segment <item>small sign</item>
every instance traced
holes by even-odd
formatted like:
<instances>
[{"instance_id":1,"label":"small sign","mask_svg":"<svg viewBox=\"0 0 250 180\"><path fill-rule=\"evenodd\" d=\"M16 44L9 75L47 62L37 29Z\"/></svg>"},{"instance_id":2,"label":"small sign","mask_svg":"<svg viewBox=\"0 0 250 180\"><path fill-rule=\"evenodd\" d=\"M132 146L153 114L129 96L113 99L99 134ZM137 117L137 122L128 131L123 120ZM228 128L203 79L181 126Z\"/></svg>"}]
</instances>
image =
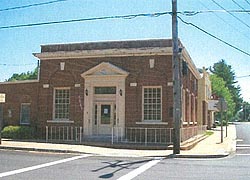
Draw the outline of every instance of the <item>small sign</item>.
<instances>
[{"instance_id":1,"label":"small sign","mask_svg":"<svg viewBox=\"0 0 250 180\"><path fill-rule=\"evenodd\" d=\"M104 114L106 115L110 112L109 111L106 107L104 110Z\"/></svg>"},{"instance_id":2,"label":"small sign","mask_svg":"<svg viewBox=\"0 0 250 180\"><path fill-rule=\"evenodd\" d=\"M0 93L0 103L5 103L5 93Z\"/></svg>"},{"instance_id":3,"label":"small sign","mask_svg":"<svg viewBox=\"0 0 250 180\"><path fill-rule=\"evenodd\" d=\"M131 88L132 87L136 87L137 85L137 83L130 83Z\"/></svg>"},{"instance_id":4,"label":"small sign","mask_svg":"<svg viewBox=\"0 0 250 180\"><path fill-rule=\"evenodd\" d=\"M208 103L208 110L211 111L217 111L218 113L219 109L217 107L218 102L219 104L219 100L209 100Z\"/></svg>"}]
</instances>

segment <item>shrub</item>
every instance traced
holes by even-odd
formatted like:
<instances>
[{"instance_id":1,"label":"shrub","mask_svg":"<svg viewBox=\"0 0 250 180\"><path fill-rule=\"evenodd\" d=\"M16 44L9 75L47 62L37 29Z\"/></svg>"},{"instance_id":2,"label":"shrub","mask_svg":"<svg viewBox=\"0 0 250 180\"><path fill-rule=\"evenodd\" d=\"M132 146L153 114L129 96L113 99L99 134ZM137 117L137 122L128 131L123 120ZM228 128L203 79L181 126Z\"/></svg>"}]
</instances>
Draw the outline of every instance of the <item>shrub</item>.
<instances>
[{"instance_id":1,"label":"shrub","mask_svg":"<svg viewBox=\"0 0 250 180\"><path fill-rule=\"evenodd\" d=\"M35 129L31 127L25 126L9 126L5 127L2 131L2 136L3 138L18 139L33 139L35 136Z\"/></svg>"}]
</instances>

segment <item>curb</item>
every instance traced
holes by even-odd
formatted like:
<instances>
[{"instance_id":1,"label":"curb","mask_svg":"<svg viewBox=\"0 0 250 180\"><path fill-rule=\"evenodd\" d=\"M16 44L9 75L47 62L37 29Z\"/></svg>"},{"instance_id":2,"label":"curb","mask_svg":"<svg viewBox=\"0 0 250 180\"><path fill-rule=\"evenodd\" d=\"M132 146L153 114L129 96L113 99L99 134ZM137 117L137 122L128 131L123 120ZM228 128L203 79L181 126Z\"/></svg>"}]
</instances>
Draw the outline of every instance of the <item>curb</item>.
<instances>
[{"instance_id":1,"label":"curb","mask_svg":"<svg viewBox=\"0 0 250 180\"><path fill-rule=\"evenodd\" d=\"M33 148L17 147L1 146L0 146L0 149L7 150L25 151L43 152L61 153L77 154L89 154L87 153L80 152L78 151L66 150L50 149Z\"/></svg>"},{"instance_id":2,"label":"curb","mask_svg":"<svg viewBox=\"0 0 250 180\"><path fill-rule=\"evenodd\" d=\"M197 139L192 140L194 141L189 142L185 142L181 145L180 149L183 150L189 150L196 146L197 144L208 137L210 136L207 135L203 135Z\"/></svg>"},{"instance_id":3,"label":"curb","mask_svg":"<svg viewBox=\"0 0 250 180\"><path fill-rule=\"evenodd\" d=\"M182 155L180 154L172 155L173 158L187 158L202 159L207 159L212 158L210 159L215 158L224 158L230 155L231 154L227 153L225 154L221 154L207 155Z\"/></svg>"},{"instance_id":4,"label":"curb","mask_svg":"<svg viewBox=\"0 0 250 180\"><path fill-rule=\"evenodd\" d=\"M92 154L90 153L81 152L77 151L67 150L49 149L33 148L18 147L0 146L0 149L7 150L25 151L39 152L43 152L60 153L77 154ZM189 155L177 154L173 154L162 156L150 156L151 157L157 157L174 158L183 158L189 159L187 158L201 159L218 158L224 158L230 155L230 153L225 153L227 154L223 154L207 155ZM144 157L148 157L148 156L144 156ZM101 155L100 153L99 155Z\"/></svg>"}]
</instances>

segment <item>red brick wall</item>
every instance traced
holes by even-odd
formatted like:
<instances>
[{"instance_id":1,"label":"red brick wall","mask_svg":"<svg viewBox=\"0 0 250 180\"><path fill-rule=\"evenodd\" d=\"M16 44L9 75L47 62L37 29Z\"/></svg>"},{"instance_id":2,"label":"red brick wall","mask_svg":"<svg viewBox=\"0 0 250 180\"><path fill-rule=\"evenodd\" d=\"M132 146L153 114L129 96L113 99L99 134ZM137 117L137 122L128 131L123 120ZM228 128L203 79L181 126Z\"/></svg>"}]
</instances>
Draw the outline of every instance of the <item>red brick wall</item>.
<instances>
[{"instance_id":1,"label":"red brick wall","mask_svg":"<svg viewBox=\"0 0 250 180\"><path fill-rule=\"evenodd\" d=\"M79 95L83 106L84 102L84 80L80 75L84 72L94 67L102 62L108 62L130 73L126 80L126 126L135 126L135 122L141 122L142 118L142 86L162 86L162 90L163 100L162 104L163 118L163 122L168 122L172 125L172 119L170 111L173 102L172 95L172 86L167 86L167 82L172 82L171 56L146 56L144 57L118 57L79 59L61 60L47 60L41 61L41 66L39 100L39 117L41 125L45 125L47 120L52 120L53 111L53 87L64 87L66 86L71 88L71 110L70 119L74 121L78 125L82 125L83 118L79 103ZM150 70L149 63L149 59L155 59L155 67ZM60 70L60 62L65 62L65 71ZM46 89L42 88L42 84L50 84L50 88ZM137 87L130 87L130 83L137 83ZM81 84L81 88L75 88L73 84Z\"/></svg>"},{"instance_id":2,"label":"red brick wall","mask_svg":"<svg viewBox=\"0 0 250 180\"><path fill-rule=\"evenodd\" d=\"M38 100L37 96L38 92L38 82L34 82L30 83L16 83L0 84L0 93L5 93L6 95L6 102L2 104L3 108L3 112L4 125L19 125L20 123L20 117L21 103L31 103L31 120L30 124L35 125L36 125L37 121L37 110ZM9 115L9 111L11 111L11 116Z\"/></svg>"},{"instance_id":3,"label":"red brick wall","mask_svg":"<svg viewBox=\"0 0 250 180\"><path fill-rule=\"evenodd\" d=\"M6 102L4 105L4 116L9 124L19 124L20 108L20 103L30 101L32 106L31 115L32 124L42 127L48 125L48 120L52 120L53 116L53 91L55 87L70 87L70 119L75 123L69 125L83 126L83 109L81 109L80 104L84 107L84 80L81 76L82 73L96 66L102 62L108 62L130 73L129 74L126 80L126 104L125 106L126 126L140 126L147 127L153 125L137 125L136 122L142 122L142 86L162 86L162 122L168 122L168 127L172 127L173 123L173 86L168 86L168 82L172 82L172 56L148 56L134 57L115 57L97 58L75 59L66 59L62 60L58 59L48 60L42 60L40 67L40 83L6 84L0 84L0 93L6 93ZM189 71L188 75L183 77L183 88L188 90L197 98L197 87L194 87L195 76ZM149 59L155 59L155 67L150 69L149 65ZM7 109L12 109L12 118L7 118ZM65 70L61 71L60 68L60 62L65 62ZM137 83L137 87L131 87L129 83ZM43 84L49 84L49 88L44 88ZM162 127L162 125L154 125L154 127ZM75 84L80 84L80 87L75 87ZM186 101L186 107L188 102Z\"/></svg>"}]
</instances>

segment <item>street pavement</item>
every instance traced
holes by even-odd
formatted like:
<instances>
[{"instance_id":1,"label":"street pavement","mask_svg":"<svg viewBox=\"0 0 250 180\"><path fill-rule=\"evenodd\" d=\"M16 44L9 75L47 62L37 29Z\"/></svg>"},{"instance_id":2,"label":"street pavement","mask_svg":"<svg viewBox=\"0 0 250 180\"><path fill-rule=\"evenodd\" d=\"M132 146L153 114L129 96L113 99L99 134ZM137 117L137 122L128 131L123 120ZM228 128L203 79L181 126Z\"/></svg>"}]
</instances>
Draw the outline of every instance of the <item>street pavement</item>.
<instances>
[{"instance_id":1,"label":"street pavement","mask_svg":"<svg viewBox=\"0 0 250 180\"><path fill-rule=\"evenodd\" d=\"M41 147L41 143L34 143L39 145L39 151L14 151L10 148L18 148L16 144L11 147L6 145L5 142L14 142L12 141L3 141L2 147L8 148L0 150L0 179L30 179L34 180L39 179L53 180L60 179L85 179L89 180L104 179L129 180L133 179L138 180L157 180L161 179L176 180L184 180L188 179L197 180L246 180L250 179L250 148L248 148L250 124L244 123L240 123L235 125L230 125L228 129L228 137L224 137L224 142L220 144L220 133L219 129L214 129L214 134L201 141L191 150L181 151L181 156L190 158L171 158L172 151L164 150L151 151L145 150L133 151L135 150L89 147L94 149L89 149L84 146L83 149L68 149L67 146L61 145L62 150L73 150L79 153L48 153L59 149L59 144L51 144L50 148L47 146ZM219 158L208 158L212 155L220 155ZM247 147L242 152L242 145ZM237 147L236 144L236 131L237 129ZM33 144L28 148L35 148ZM103 150L111 152L99 152ZM76 145L75 148L81 148ZM163 154L163 156L155 156ZM88 152L91 150L95 152Z\"/></svg>"},{"instance_id":2,"label":"street pavement","mask_svg":"<svg viewBox=\"0 0 250 180\"><path fill-rule=\"evenodd\" d=\"M122 149L106 148L102 147L98 147L83 145L77 145L48 143L32 142L17 141L7 140L3 139L1 144L0 149L25 150L30 151L51 152L74 153L78 153L91 154L103 156L122 157L162 157L171 156L174 152L171 150L142 150ZM202 140L196 139L195 138L189 142L183 143L183 146L187 146L194 147L189 150L181 150L181 153L175 157L203 157L201 158L208 157L223 157L227 156L232 153L236 151L236 132L235 125L229 125L228 128L228 135L229 136L225 137L225 126L224 129L224 139L223 143L220 142L221 138L221 132L218 128L213 130L213 134L207 137L202 137Z\"/></svg>"}]
</instances>

